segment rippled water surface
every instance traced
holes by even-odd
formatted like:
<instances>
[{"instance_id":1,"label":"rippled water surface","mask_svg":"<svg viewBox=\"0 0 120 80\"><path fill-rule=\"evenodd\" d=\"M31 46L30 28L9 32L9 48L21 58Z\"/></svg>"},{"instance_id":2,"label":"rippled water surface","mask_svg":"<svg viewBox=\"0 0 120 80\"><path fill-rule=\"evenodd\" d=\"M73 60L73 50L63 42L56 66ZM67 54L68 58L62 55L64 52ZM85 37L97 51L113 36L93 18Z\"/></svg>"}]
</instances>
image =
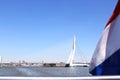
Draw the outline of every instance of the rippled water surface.
<instances>
[{"instance_id":1,"label":"rippled water surface","mask_svg":"<svg viewBox=\"0 0 120 80\"><path fill-rule=\"evenodd\" d=\"M0 76L15 76L30 77L75 77L88 76L92 76L89 74L89 70L88 67L0 67Z\"/></svg>"}]
</instances>

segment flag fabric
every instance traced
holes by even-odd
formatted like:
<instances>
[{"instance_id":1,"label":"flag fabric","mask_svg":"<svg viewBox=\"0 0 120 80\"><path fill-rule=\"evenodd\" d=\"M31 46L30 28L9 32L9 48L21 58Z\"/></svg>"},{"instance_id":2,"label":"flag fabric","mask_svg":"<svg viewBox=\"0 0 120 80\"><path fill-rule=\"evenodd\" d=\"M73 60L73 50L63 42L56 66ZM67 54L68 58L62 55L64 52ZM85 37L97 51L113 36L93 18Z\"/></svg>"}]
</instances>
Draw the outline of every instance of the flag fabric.
<instances>
[{"instance_id":1,"label":"flag fabric","mask_svg":"<svg viewBox=\"0 0 120 80\"><path fill-rule=\"evenodd\" d=\"M90 73L93 75L120 75L120 0L118 0L118 2L114 11L111 17L106 25L103 33L97 45L92 58L91 60L90 67Z\"/></svg>"}]
</instances>

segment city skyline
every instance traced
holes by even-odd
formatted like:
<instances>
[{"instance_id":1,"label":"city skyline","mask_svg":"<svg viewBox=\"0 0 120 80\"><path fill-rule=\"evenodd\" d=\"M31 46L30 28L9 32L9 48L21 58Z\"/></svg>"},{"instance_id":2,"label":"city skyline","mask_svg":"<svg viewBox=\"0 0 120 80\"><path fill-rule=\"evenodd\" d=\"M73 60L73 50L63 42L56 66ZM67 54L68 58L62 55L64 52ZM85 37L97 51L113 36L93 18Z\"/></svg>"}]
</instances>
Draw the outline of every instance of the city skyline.
<instances>
[{"instance_id":1,"label":"city skyline","mask_svg":"<svg viewBox=\"0 0 120 80\"><path fill-rule=\"evenodd\" d=\"M67 60L69 56L72 49L74 34L76 37L76 48L75 61L86 61L84 62L90 61L97 43L100 38L105 26L113 11L117 2L117 0L108 0L110 1L104 0L97 1L95 0L88 1L82 0L30 0L1 0L0 3L0 11L1 9L0 18L0 54L3 58L3 62L12 62L16 61L23 60L30 62L38 62L42 61L47 62L67 62Z\"/></svg>"}]
</instances>

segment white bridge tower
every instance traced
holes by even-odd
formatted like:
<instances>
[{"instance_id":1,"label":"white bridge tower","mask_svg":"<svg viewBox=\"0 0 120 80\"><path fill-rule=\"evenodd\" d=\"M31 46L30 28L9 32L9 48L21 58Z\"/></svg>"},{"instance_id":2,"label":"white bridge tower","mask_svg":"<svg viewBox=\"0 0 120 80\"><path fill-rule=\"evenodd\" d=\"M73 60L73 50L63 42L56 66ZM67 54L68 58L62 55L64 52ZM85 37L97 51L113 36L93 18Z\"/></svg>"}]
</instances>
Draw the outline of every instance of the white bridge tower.
<instances>
[{"instance_id":1,"label":"white bridge tower","mask_svg":"<svg viewBox=\"0 0 120 80\"><path fill-rule=\"evenodd\" d=\"M74 35L73 43L73 47L69 57L67 62L66 67L74 66L73 65L73 61L75 53L76 47L76 37Z\"/></svg>"},{"instance_id":2,"label":"white bridge tower","mask_svg":"<svg viewBox=\"0 0 120 80\"><path fill-rule=\"evenodd\" d=\"M74 35L73 43L73 47L69 57L66 65L64 66L66 67L79 66L85 66L85 67L90 65L87 63L74 64L73 62L76 49L76 37Z\"/></svg>"}]
</instances>

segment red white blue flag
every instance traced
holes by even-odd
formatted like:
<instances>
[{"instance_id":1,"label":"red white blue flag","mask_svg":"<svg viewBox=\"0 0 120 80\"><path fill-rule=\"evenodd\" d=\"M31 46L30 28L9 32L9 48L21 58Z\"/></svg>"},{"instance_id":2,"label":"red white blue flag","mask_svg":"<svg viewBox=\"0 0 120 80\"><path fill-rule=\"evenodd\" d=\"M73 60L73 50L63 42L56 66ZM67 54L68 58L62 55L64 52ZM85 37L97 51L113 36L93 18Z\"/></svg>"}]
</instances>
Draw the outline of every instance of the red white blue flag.
<instances>
[{"instance_id":1,"label":"red white blue flag","mask_svg":"<svg viewBox=\"0 0 120 80\"><path fill-rule=\"evenodd\" d=\"M106 26L102 35L98 43L93 56L90 64L90 73L93 75L120 75L120 0L118 0L118 2L114 11Z\"/></svg>"}]
</instances>

